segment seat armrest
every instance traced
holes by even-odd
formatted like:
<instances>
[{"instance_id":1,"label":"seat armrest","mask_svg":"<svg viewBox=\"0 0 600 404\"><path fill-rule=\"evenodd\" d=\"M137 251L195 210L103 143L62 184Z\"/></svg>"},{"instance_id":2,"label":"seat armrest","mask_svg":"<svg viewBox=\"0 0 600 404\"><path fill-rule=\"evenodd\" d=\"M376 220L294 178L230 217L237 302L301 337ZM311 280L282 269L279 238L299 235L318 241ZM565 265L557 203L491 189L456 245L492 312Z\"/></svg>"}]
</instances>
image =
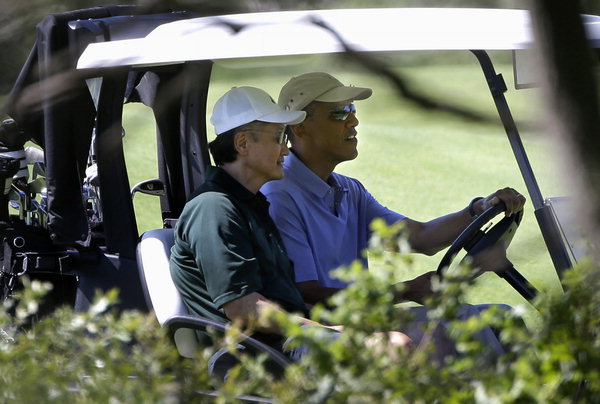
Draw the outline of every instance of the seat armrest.
<instances>
[{"instance_id":1,"label":"seat armrest","mask_svg":"<svg viewBox=\"0 0 600 404\"><path fill-rule=\"evenodd\" d=\"M196 330L205 331L210 328L220 333L226 333L229 328L228 325L220 323L201 317L189 315L177 315L171 317L165 321L164 325L168 328L171 338L174 338L175 333L178 329L185 328ZM264 343L244 334L240 334L240 340L238 343L253 352L258 353L266 353L275 363L284 368L293 362L289 358L279 351Z\"/></svg>"}]
</instances>

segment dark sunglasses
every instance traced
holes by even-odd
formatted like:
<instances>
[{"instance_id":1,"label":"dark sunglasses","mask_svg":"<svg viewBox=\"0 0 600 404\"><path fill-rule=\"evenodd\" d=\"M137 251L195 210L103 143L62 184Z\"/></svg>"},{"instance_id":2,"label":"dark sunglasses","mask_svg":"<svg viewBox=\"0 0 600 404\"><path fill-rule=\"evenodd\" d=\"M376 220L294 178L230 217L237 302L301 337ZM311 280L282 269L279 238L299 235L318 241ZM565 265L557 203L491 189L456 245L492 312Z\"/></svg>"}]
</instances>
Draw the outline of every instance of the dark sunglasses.
<instances>
[{"instance_id":1,"label":"dark sunglasses","mask_svg":"<svg viewBox=\"0 0 600 404\"><path fill-rule=\"evenodd\" d=\"M335 120L341 121L345 121L350 115L356 113L356 108L354 104L350 104L348 105L337 107L335 108L330 111L330 117Z\"/></svg>"}]
</instances>

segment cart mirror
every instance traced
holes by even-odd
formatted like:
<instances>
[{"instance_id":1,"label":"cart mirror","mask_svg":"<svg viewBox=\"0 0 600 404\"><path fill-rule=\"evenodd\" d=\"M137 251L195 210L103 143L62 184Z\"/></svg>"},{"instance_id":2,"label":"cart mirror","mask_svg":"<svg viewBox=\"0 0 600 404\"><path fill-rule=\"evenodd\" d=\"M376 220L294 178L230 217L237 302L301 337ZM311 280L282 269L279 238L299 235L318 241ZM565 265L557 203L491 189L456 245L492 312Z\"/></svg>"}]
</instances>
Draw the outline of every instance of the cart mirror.
<instances>
[{"instance_id":1,"label":"cart mirror","mask_svg":"<svg viewBox=\"0 0 600 404\"><path fill-rule=\"evenodd\" d=\"M133 198L136 192L139 192L144 194L158 196L162 196L166 195L166 188L164 183L159 179L149 179L135 184L131 191L131 197Z\"/></svg>"},{"instance_id":2,"label":"cart mirror","mask_svg":"<svg viewBox=\"0 0 600 404\"><path fill-rule=\"evenodd\" d=\"M521 49L517 50L513 50L513 67L515 87L517 89L539 87L539 75L537 67L539 65L537 53L533 50L529 49Z\"/></svg>"},{"instance_id":3,"label":"cart mirror","mask_svg":"<svg viewBox=\"0 0 600 404\"><path fill-rule=\"evenodd\" d=\"M98 105L102 83L103 80L102 77L98 77L94 78L86 79L86 83L92 99L94 103L96 110L98 109Z\"/></svg>"}]
</instances>

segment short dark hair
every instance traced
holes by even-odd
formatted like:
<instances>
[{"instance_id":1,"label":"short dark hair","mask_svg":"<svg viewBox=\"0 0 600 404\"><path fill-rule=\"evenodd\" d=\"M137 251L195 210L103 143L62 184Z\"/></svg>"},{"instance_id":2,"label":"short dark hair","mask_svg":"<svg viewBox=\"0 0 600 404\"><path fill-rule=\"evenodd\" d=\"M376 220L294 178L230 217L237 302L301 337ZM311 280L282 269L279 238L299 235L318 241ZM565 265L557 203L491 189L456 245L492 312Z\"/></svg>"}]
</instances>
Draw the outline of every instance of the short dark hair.
<instances>
[{"instance_id":1,"label":"short dark hair","mask_svg":"<svg viewBox=\"0 0 600 404\"><path fill-rule=\"evenodd\" d=\"M213 158L215 165L220 166L225 163L229 163L235 161L237 157L237 152L234 145L234 139L237 132L252 129L256 126L256 123L265 123L260 121L252 121L252 122L242 125L236 128L231 129L216 136L216 138L208 144L209 150ZM253 133L251 133L252 139L257 140L257 136Z\"/></svg>"},{"instance_id":2,"label":"short dark hair","mask_svg":"<svg viewBox=\"0 0 600 404\"><path fill-rule=\"evenodd\" d=\"M217 135L215 139L208 144L209 149L214 161L215 165L220 166L226 163L232 162L236 160L237 154L234 144L234 138L238 128L233 128L221 134Z\"/></svg>"}]
</instances>

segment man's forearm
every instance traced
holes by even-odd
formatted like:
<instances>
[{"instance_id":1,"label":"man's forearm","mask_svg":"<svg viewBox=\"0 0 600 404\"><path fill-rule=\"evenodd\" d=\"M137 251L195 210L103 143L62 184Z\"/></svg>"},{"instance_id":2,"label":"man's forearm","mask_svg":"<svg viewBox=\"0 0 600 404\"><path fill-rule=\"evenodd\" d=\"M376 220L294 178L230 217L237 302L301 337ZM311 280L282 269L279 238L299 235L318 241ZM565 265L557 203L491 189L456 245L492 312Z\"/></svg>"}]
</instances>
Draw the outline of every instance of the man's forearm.
<instances>
[{"instance_id":1,"label":"man's forearm","mask_svg":"<svg viewBox=\"0 0 600 404\"><path fill-rule=\"evenodd\" d=\"M297 283L297 286L302 295L305 302L312 305L319 303L326 304L326 300L330 297L337 293L340 289L333 288L329 288L321 286L318 281L308 281Z\"/></svg>"},{"instance_id":2,"label":"man's forearm","mask_svg":"<svg viewBox=\"0 0 600 404\"><path fill-rule=\"evenodd\" d=\"M436 273L434 270L423 274L411 280L403 282L403 286L402 290L394 294L394 300L397 302L412 301L423 304L426 297L431 296L433 293L431 285L431 279Z\"/></svg>"},{"instance_id":3,"label":"man's forearm","mask_svg":"<svg viewBox=\"0 0 600 404\"><path fill-rule=\"evenodd\" d=\"M284 311L277 304L267 299L259 293L254 292L229 302L223 305L223 309L227 317L233 322L241 323L242 326L251 328L255 331L281 334L282 331L277 324L263 315L266 310Z\"/></svg>"},{"instance_id":4,"label":"man's forearm","mask_svg":"<svg viewBox=\"0 0 600 404\"><path fill-rule=\"evenodd\" d=\"M417 252L429 255L432 255L449 246L472 221L473 219L466 208L463 210L440 217L424 223L408 219L409 241L411 248Z\"/></svg>"},{"instance_id":5,"label":"man's forearm","mask_svg":"<svg viewBox=\"0 0 600 404\"><path fill-rule=\"evenodd\" d=\"M272 310L286 312L280 306L258 293L254 292L227 303L223 307L226 315L230 320L239 322L242 326L250 328L254 331L266 333L273 333L282 335L283 331L276 322L271 319L270 316L265 316L266 312ZM340 326L326 326L317 322L301 316L296 316L297 320L304 325L321 326L341 331Z\"/></svg>"},{"instance_id":6,"label":"man's forearm","mask_svg":"<svg viewBox=\"0 0 600 404\"><path fill-rule=\"evenodd\" d=\"M451 244L472 221L475 216L479 215L487 209L501 202L505 204L505 214L510 215L522 210L525 202L525 197L513 189L508 187L500 189L486 197L476 198L471 201L464 209L432 220L424 223L407 219L407 224L409 232L409 242L414 250L425 254L432 255Z\"/></svg>"},{"instance_id":7,"label":"man's forearm","mask_svg":"<svg viewBox=\"0 0 600 404\"><path fill-rule=\"evenodd\" d=\"M431 286L431 279L435 274L435 270L421 275L411 280L403 282L403 289L394 295L395 302L412 301L423 304L425 298L433 293ZM308 281L299 283L297 285L303 296L306 303L311 304L321 303L326 304L327 299L337 293L340 289L321 287L317 281Z\"/></svg>"}]
</instances>

